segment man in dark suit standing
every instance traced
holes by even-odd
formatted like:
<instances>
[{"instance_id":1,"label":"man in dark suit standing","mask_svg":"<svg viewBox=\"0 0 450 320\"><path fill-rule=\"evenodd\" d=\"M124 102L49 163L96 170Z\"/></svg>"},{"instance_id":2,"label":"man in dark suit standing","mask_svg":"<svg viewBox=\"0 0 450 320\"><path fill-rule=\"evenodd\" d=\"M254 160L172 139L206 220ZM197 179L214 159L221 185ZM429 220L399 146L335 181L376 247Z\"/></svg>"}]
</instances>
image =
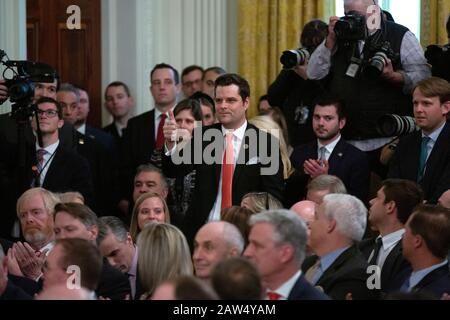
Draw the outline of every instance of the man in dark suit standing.
<instances>
[{"instance_id":1,"label":"man in dark suit standing","mask_svg":"<svg viewBox=\"0 0 450 320\"><path fill-rule=\"evenodd\" d=\"M305 192L307 181L323 174L328 174L337 176L343 181L347 189L348 193L356 196L365 203L367 201L369 186L369 180L370 174L368 161L365 153L346 142L341 136L341 131L346 124L346 120L343 108L343 103L336 98L331 96L326 96L319 99L315 104L313 116L313 129L317 139L309 144L303 145L295 148L291 156L291 161L297 172L289 182L287 188L294 187L301 192ZM292 199L296 202L302 198L302 195L297 195L297 199Z\"/></svg>"},{"instance_id":2,"label":"man in dark suit standing","mask_svg":"<svg viewBox=\"0 0 450 320\"><path fill-rule=\"evenodd\" d=\"M364 240L360 243L359 247L369 263L369 265L377 265L381 270L381 288L382 292L390 292L400 289L406 275L410 270L410 264L403 258L401 240L405 231L404 225L416 206L423 202L423 192L417 184L411 181L398 179L389 179L382 182L382 186L378 191L376 197L370 201L369 220L371 227L379 231L380 235L378 237Z\"/></svg>"},{"instance_id":3,"label":"man in dark suit standing","mask_svg":"<svg viewBox=\"0 0 450 320\"><path fill-rule=\"evenodd\" d=\"M450 294L450 283L449 264L447 258L450 246L450 210L439 206L429 205L420 205L409 218L405 227L406 231L403 237L403 255L411 264L412 268L412 272L401 287L401 291L412 292L420 292L429 293L439 298L445 294Z\"/></svg>"},{"instance_id":4,"label":"man in dark suit standing","mask_svg":"<svg viewBox=\"0 0 450 320\"><path fill-rule=\"evenodd\" d=\"M311 230L310 243L311 249L317 255L307 258L301 267L305 273L305 277L311 284L321 287L325 293L335 300L354 299L373 299L378 298L378 291L375 287L371 289L368 285L368 264L354 243L361 241L366 227L367 215L367 210L362 202L354 196L343 194L329 194L324 197L323 201L316 210L315 219L310 226Z\"/></svg>"},{"instance_id":5,"label":"man in dark suit standing","mask_svg":"<svg viewBox=\"0 0 450 320\"><path fill-rule=\"evenodd\" d=\"M225 74L216 79L215 96L217 116L220 123L205 127L200 127L194 130L192 139L179 150L176 150L176 136L177 125L172 113L170 119L164 128L167 149L170 150L171 157L164 157L164 173L170 177L182 176L196 169L196 180L193 199L186 216L187 223L184 229L188 239L192 240L199 228L207 221L220 220L221 209L236 205L240 205L242 197L249 192L268 192L278 199L282 199L283 187L283 167L279 152L279 142L274 136L259 130L247 122L246 114L250 101L250 88L248 82L238 74ZM180 154L182 159L175 165L175 158L180 159Z\"/></svg>"},{"instance_id":6,"label":"man in dark suit standing","mask_svg":"<svg viewBox=\"0 0 450 320\"><path fill-rule=\"evenodd\" d=\"M328 296L315 288L306 280L300 268L305 256L305 252L307 239L307 228L305 222L293 212L286 210L271 210L251 216L250 220L251 230L249 236L249 244L244 252L244 256L250 259L255 264L259 271L263 282L266 287L266 298L270 300L328 300Z\"/></svg>"},{"instance_id":7,"label":"man in dark suit standing","mask_svg":"<svg viewBox=\"0 0 450 320\"><path fill-rule=\"evenodd\" d=\"M161 63L155 66L150 73L150 90L155 103L154 109L132 118L128 122L127 128L124 132L122 140L121 157L121 184L124 188L120 191L122 200L130 201L131 199L133 180L136 169L139 165L151 162L161 168L161 160L164 141L163 127L166 120L169 116L169 112L175 107L177 96L180 90L180 81L178 71L168 64ZM121 207L125 208L127 206L122 202Z\"/></svg>"},{"instance_id":8,"label":"man in dark suit standing","mask_svg":"<svg viewBox=\"0 0 450 320\"><path fill-rule=\"evenodd\" d=\"M422 188L425 194L425 199L430 203L436 203L441 194L450 188L450 124L447 120L447 115L450 110L450 83L443 79L435 77L431 77L418 83L413 92L414 117L417 125L421 130L410 134L401 138L390 164L390 169L387 177L406 179L418 182Z\"/></svg>"}]
</instances>

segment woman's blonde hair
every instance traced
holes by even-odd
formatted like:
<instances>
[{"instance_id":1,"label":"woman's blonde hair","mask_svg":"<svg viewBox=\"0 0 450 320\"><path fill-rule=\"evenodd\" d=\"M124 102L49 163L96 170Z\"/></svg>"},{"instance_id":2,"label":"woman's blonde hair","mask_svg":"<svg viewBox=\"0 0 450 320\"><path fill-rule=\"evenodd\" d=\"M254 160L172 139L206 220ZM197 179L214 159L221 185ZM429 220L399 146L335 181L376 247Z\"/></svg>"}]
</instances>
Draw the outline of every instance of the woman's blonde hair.
<instances>
[{"instance_id":1,"label":"woman's blonde hair","mask_svg":"<svg viewBox=\"0 0 450 320\"><path fill-rule=\"evenodd\" d=\"M137 244L139 251L138 268L141 282L149 297L158 286L165 281L174 279L181 275L193 275L193 269L190 250L186 239L182 232L175 226L165 223L151 223L144 228L140 233L138 237Z\"/></svg>"},{"instance_id":2,"label":"woman's blonde hair","mask_svg":"<svg viewBox=\"0 0 450 320\"><path fill-rule=\"evenodd\" d=\"M151 192L149 193L145 193L140 196L139 197L136 201L135 206L134 204L132 215L130 227L130 234L134 242L136 242L137 237L140 231L138 224L138 215L141 204L147 199L152 198L159 198L162 204L163 204L164 214L164 222L166 223L170 223L170 214L169 209L166 202L163 197L156 193Z\"/></svg>"},{"instance_id":3,"label":"woman's blonde hair","mask_svg":"<svg viewBox=\"0 0 450 320\"><path fill-rule=\"evenodd\" d=\"M283 175L285 180L291 175L294 170L291 163L288 152L288 148L287 143L284 137L284 134L282 134L282 130L278 124L269 116L265 115L259 115L261 116L256 116L248 121L259 129L269 133L273 135L279 139L280 145L280 150L281 158L284 168Z\"/></svg>"}]
</instances>

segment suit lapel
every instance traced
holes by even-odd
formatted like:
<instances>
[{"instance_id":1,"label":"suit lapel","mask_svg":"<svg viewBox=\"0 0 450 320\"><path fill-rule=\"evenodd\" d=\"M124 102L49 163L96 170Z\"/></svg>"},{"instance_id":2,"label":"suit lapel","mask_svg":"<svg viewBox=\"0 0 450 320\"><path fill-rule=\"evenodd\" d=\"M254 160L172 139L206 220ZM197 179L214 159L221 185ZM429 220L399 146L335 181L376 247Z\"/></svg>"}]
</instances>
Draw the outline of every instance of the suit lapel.
<instances>
[{"instance_id":1,"label":"suit lapel","mask_svg":"<svg viewBox=\"0 0 450 320\"><path fill-rule=\"evenodd\" d=\"M252 128L247 122L247 125L243 139L240 148L239 154L237 158L237 161L233 175L233 191L235 186L235 185L239 179L240 175L241 175L248 160L250 160L250 156L253 158L258 156L258 152L253 153L255 154L250 155L250 144L250 139L248 133L250 132L249 129ZM256 148L252 147L252 150L256 150L259 149L257 145Z\"/></svg>"},{"instance_id":2,"label":"suit lapel","mask_svg":"<svg viewBox=\"0 0 450 320\"><path fill-rule=\"evenodd\" d=\"M339 172L339 166L341 165L343 157L345 154L345 147L342 136L341 138L333 150L329 158L329 171L330 175L332 173Z\"/></svg>"},{"instance_id":3,"label":"suit lapel","mask_svg":"<svg viewBox=\"0 0 450 320\"><path fill-rule=\"evenodd\" d=\"M438 279L448 274L448 270L449 266L448 264L445 265L440 267L427 274L412 290L413 292L421 289L428 286L432 283L436 281Z\"/></svg>"},{"instance_id":4,"label":"suit lapel","mask_svg":"<svg viewBox=\"0 0 450 320\"><path fill-rule=\"evenodd\" d=\"M51 190L59 176L65 173L59 172L58 174L58 171L62 168L64 163L62 157L61 150L61 146L58 146L56 150L52 160L48 168L43 185L41 186L43 187Z\"/></svg>"},{"instance_id":5,"label":"suit lapel","mask_svg":"<svg viewBox=\"0 0 450 320\"><path fill-rule=\"evenodd\" d=\"M141 151L145 154L149 154L150 156L150 151L154 149L156 141L155 134L155 109L152 109L147 115L146 119L143 119L143 123L147 124L141 127L140 137L141 145ZM149 146L151 146L151 150L149 150Z\"/></svg>"},{"instance_id":6,"label":"suit lapel","mask_svg":"<svg viewBox=\"0 0 450 320\"><path fill-rule=\"evenodd\" d=\"M442 161L442 155L447 151L450 139L450 127L449 123L446 123L433 148L427 161L425 175L423 179L422 186L423 184L425 190L429 190L429 187L433 181L437 181L433 177L440 172L435 172L435 169L438 168L442 171L442 167L438 166L439 162Z\"/></svg>"}]
</instances>

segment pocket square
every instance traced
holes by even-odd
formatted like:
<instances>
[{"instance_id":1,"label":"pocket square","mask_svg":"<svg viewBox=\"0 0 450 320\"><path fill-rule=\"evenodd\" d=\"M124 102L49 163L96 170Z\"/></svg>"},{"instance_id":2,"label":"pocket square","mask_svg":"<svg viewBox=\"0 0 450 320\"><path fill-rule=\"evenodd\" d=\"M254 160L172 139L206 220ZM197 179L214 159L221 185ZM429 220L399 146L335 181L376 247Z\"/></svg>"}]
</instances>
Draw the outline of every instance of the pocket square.
<instances>
[{"instance_id":1,"label":"pocket square","mask_svg":"<svg viewBox=\"0 0 450 320\"><path fill-rule=\"evenodd\" d=\"M253 165L258 164L259 160L259 158L258 157L254 157L250 159L246 164L247 165Z\"/></svg>"}]
</instances>

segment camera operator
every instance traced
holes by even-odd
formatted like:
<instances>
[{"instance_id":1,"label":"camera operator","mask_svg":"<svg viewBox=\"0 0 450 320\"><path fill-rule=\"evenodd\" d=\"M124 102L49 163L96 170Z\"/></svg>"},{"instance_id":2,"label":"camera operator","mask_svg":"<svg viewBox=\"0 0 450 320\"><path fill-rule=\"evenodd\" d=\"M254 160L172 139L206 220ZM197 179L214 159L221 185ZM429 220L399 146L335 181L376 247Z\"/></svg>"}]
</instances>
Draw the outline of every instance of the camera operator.
<instances>
[{"instance_id":1,"label":"camera operator","mask_svg":"<svg viewBox=\"0 0 450 320\"><path fill-rule=\"evenodd\" d=\"M411 98L411 90L417 82L430 76L430 70L418 41L412 32L405 27L390 21L383 19L377 1L367 0L344 0L344 6L346 17L340 18L334 16L330 18L327 37L312 54L307 70L307 74L310 79L323 79L327 77L329 90L344 100L348 108L348 118L347 125L343 132L343 136L351 143L368 154L372 171L383 177L386 171L379 161L381 147L389 142L392 138L382 138L376 129L376 122L379 117L385 114L411 115L412 111ZM340 31L348 31L349 35L342 33L337 36L335 27L339 20Z\"/></svg>"},{"instance_id":2,"label":"camera operator","mask_svg":"<svg viewBox=\"0 0 450 320\"><path fill-rule=\"evenodd\" d=\"M445 46L433 45L428 46L425 55L428 61L432 66L432 72L433 76L440 77L450 82L450 14L446 23L446 27L448 38L448 42Z\"/></svg>"},{"instance_id":3,"label":"camera operator","mask_svg":"<svg viewBox=\"0 0 450 320\"><path fill-rule=\"evenodd\" d=\"M308 80L306 70L308 63L308 57L306 57L305 62L291 67L291 65L286 66L282 69L277 78L270 86L268 90L268 100L270 105L275 106L280 106L288 122L289 139L293 147L306 143L314 138L314 134L312 128L312 114L313 102L321 91L321 87L318 81L314 81ZM327 32L327 24L320 20L312 20L304 25L300 40L302 49L295 50L308 50L307 56L325 39Z\"/></svg>"}]
</instances>

